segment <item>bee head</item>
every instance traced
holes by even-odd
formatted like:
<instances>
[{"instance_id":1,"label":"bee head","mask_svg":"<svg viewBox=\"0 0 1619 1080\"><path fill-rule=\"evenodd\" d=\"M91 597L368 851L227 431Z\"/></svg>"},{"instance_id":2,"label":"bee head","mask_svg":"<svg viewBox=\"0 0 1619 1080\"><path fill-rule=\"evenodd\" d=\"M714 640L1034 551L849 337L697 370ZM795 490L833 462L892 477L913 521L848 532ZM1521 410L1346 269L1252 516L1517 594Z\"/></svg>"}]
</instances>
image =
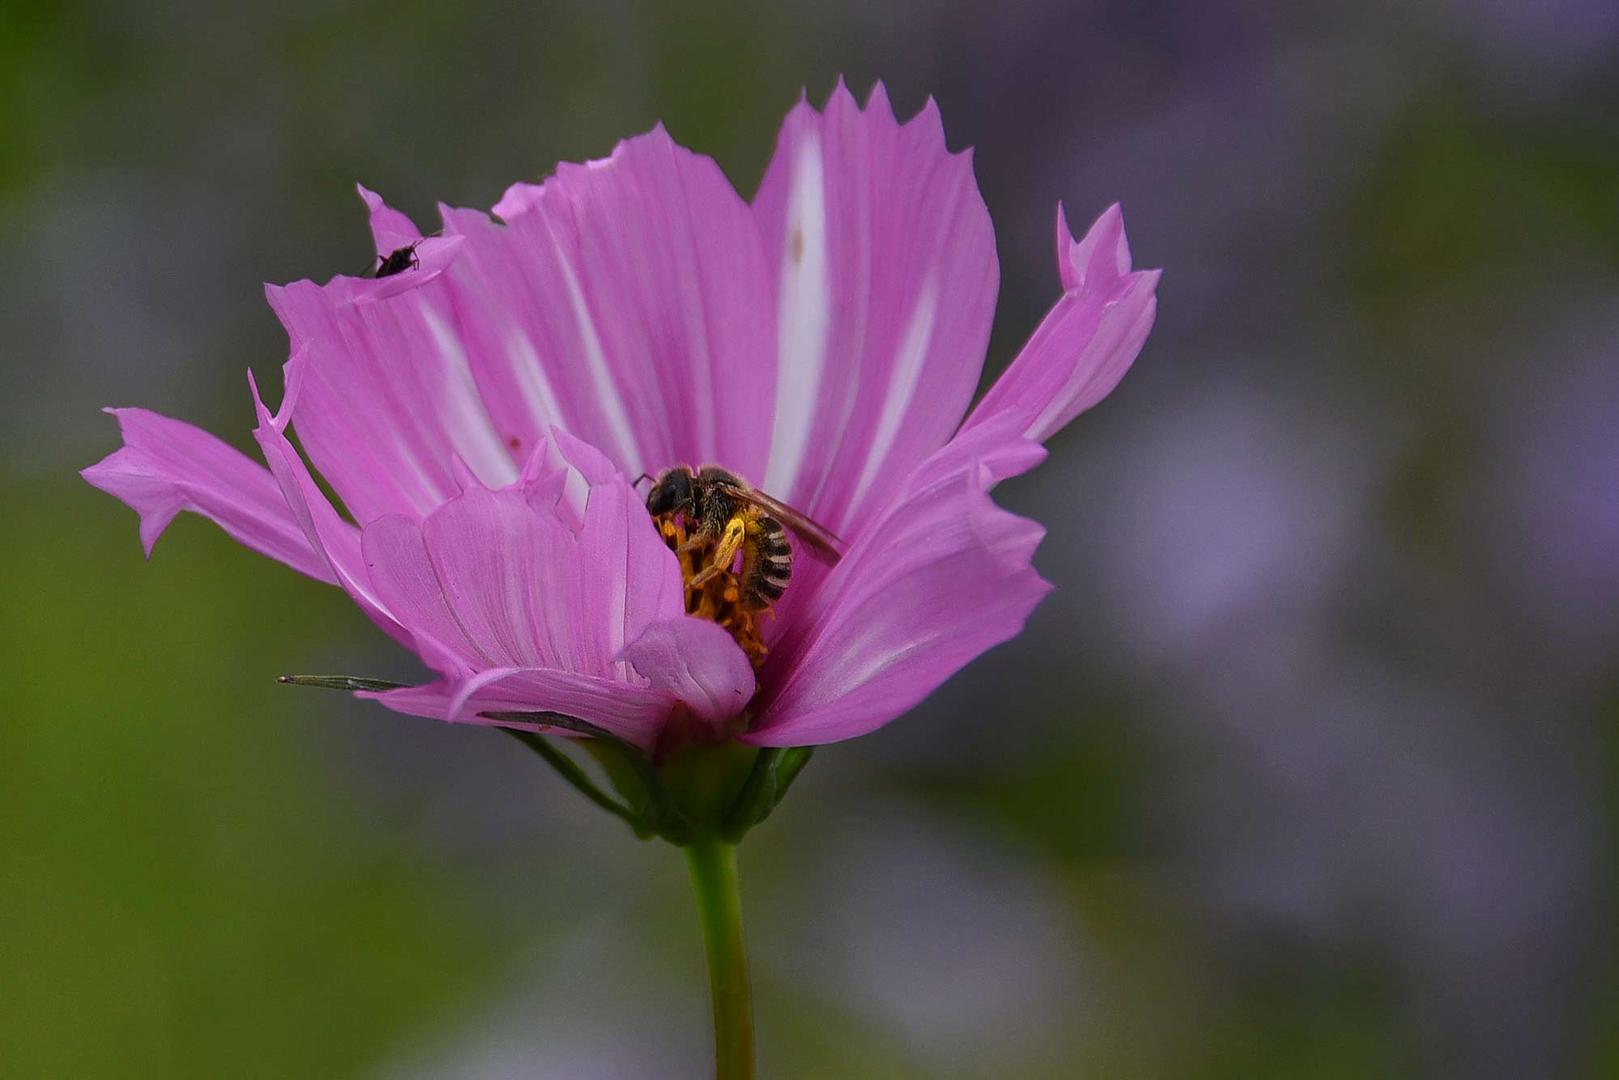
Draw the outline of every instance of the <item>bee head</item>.
<instances>
[{"instance_id":1,"label":"bee head","mask_svg":"<svg viewBox=\"0 0 1619 1080\"><path fill-rule=\"evenodd\" d=\"M691 507L692 501L693 474L689 468L681 466L667 471L658 478L648 493L646 505L649 513L656 517Z\"/></svg>"}]
</instances>

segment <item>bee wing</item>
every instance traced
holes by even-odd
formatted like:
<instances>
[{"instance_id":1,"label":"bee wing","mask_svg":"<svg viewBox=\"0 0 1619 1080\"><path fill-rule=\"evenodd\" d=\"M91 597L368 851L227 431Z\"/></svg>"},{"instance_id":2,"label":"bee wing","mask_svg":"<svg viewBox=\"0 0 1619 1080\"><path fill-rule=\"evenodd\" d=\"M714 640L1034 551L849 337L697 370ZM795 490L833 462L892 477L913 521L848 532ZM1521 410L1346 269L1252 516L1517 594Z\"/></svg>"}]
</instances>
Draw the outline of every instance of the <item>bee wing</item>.
<instances>
[{"instance_id":1,"label":"bee wing","mask_svg":"<svg viewBox=\"0 0 1619 1080\"><path fill-rule=\"evenodd\" d=\"M847 550L844 542L828 529L793 508L754 488L735 488L733 493L740 499L752 503L771 514L790 529L829 564L835 564Z\"/></svg>"}]
</instances>

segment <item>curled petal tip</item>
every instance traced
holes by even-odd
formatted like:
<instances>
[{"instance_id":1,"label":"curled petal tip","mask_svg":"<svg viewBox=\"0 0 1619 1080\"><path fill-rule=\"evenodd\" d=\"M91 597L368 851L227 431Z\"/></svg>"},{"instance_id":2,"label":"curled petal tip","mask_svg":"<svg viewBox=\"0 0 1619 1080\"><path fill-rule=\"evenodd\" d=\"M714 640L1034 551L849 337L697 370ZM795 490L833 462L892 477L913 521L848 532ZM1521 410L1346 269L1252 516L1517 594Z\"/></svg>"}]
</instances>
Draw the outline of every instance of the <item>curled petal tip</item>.
<instances>
[{"instance_id":1,"label":"curled petal tip","mask_svg":"<svg viewBox=\"0 0 1619 1080\"><path fill-rule=\"evenodd\" d=\"M508 223L532 209L541 199L546 189L545 185L521 181L509 186L492 208L493 215L502 221Z\"/></svg>"},{"instance_id":2,"label":"curled petal tip","mask_svg":"<svg viewBox=\"0 0 1619 1080\"><path fill-rule=\"evenodd\" d=\"M442 275L458 256L465 239L461 234L453 234L411 241L410 245L415 251L415 265L407 271L383 277L353 278L349 280L350 290L344 303L362 306L390 299L426 286Z\"/></svg>"},{"instance_id":3,"label":"curled petal tip","mask_svg":"<svg viewBox=\"0 0 1619 1080\"><path fill-rule=\"evenodd\" d=\"M370 228L377 254L384 255L422 239L422 234L411 219L402 212L389 206L381 196L360 184L356 184L357 189L367 208Z\"/></svg>"},{"instance_id":4,"label":"curled petal tip","mask_svg":"<svg viewBox=\"0 0 1619 1080\"><path fill-rule=\"evenodd\" d=\"M508 678L517 673L518 669L509 667L498 667L484 670L461 681L458 685L448 704L445 717L446 722L457 723L464 721L468 703L479 690Z\"/></svg>"},{"instance_id":5,"label":"curled petal tip","mask_svg":"<svg viewBox=\"0 0 1619 1080\"><path fill-rule=\"evenodd\" d=\"M257 425L255 430L259 433L274 433L279 434L282 430L276 419L265 404L253 370L249 369L247 373L247 377L254 406Z\"/></svg>"},{"instance_id":6,"label":"curled petal tip","mask_svg":"<svg viewBox=\"0 0 1619 1080\"><path fill-rule=\"evenodd\" d=\"M1056 213L1056 252L1061 283L1065 292L1073 291L1083 285L1083 273L1074 265L1073 252L1077 242L1067 219L1064 204L1059 200Z\"/></svg>"},{"instance_id":7,"label":"curled petal tip","mask_svg":"<svg viewBox=\"0 0 1619 1080\"><path fill-rule=\"evenodd\" d=\"M519 477L519 484L525 488L535 484L545 477L561 471L550 464L553 441L549 436L550 428L546 426L535 438L533 445L529 450Z\"/></svg>"},{"instance_id":8,"label":"curled petal tip","mask_svg":"<svg viewBox=\"0 0 1619 1080\"><path fill-rule=\"evenodd\" d=\"M1121 204L1115 202L1102 211L1082 237L1076 240L1069 229L1063 207L1059 202L1057 238L1060 274L1065 291L1070 292L1090 284L1099 284L1122 277L1131 271L1131 256L1124 227Z\"/></svg>"},{"instance_id":9,"label":"curled petal tip","mask_svg":"<svg viewBox=\"0 0 1619 1080\"><path fill-rule=\"evenodd\" d=\"M282 366L283 378L283 395L280 408L273 415L264 403L252 368L247 369L246 373L260 429L272 429L278 433L284 431L293 408L302 381L308 346L300 345Z\"/></svg>"},{"instance_id":10,"label":"curled petal tip","mask_svg":"<svg viewBox=\"0 0 1619 1080\"><path fill-rule=\"evenodd\" d=\"M466 493L475 490L483 490L485 486L460 453L453 453L450 458L453 479L462 493Z\"/></svg>"}]
</instances>

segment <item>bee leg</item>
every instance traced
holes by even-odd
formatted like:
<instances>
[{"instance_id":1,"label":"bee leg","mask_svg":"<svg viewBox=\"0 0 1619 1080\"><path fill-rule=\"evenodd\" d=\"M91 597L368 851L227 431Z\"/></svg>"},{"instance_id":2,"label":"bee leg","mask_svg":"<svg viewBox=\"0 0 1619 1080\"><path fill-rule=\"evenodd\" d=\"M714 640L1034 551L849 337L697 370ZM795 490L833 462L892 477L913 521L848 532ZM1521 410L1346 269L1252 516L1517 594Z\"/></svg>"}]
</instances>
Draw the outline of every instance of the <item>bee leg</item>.
<instances>
[{"instance_id":1,"label":"bee leg","mask_svg":"<svg viewBox=\"0 0 1619 1080\"><path fill-rule=\"evenodd\" d=\"M701 523L688 523L682 534L682 541L676 549L677 554L685 555L712 542L713 538L709 529Z\"/></svg>"},{"instance_id":2,"label":"bee leg","mask_svg":"<svg viewBox=\"0 0 1619 1080\"><path fill-rule=\"evenodd\" d=\"M746 532L744 520L739 516L731 519L727 524L708 565L691 580L690 585L693 589L700 587L719 574L728 571L742 545Z\"/></svg>"}]
</instances>

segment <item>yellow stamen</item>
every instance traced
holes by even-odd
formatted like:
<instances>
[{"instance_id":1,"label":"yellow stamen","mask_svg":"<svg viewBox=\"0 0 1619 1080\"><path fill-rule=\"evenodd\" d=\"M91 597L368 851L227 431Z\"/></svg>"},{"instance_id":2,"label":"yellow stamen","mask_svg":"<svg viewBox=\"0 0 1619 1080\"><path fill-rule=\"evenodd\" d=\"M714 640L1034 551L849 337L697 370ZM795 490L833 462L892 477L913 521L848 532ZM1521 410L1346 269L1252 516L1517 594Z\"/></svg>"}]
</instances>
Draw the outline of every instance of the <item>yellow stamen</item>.
<instances>
[{"instance_id":1,"label":"yellow stamen","mask_svg":"<svg viewBox=\"0 0 1619 1080\"><path fill-rule=\"evenodd\" d=\"M685 605L688 613L718 623L735 639L756 669L762 665L767 651L762 641L759 625L759 613L742 603L740 583L730 560L717 568L715 562L725 554L718 540L695 541L689 537L682 521L675 515L666 515L655 519L660 533L678 558L685 587ZM733 561L736 549L733 544L730 548Z\"/></svg>"}]
</instances>

